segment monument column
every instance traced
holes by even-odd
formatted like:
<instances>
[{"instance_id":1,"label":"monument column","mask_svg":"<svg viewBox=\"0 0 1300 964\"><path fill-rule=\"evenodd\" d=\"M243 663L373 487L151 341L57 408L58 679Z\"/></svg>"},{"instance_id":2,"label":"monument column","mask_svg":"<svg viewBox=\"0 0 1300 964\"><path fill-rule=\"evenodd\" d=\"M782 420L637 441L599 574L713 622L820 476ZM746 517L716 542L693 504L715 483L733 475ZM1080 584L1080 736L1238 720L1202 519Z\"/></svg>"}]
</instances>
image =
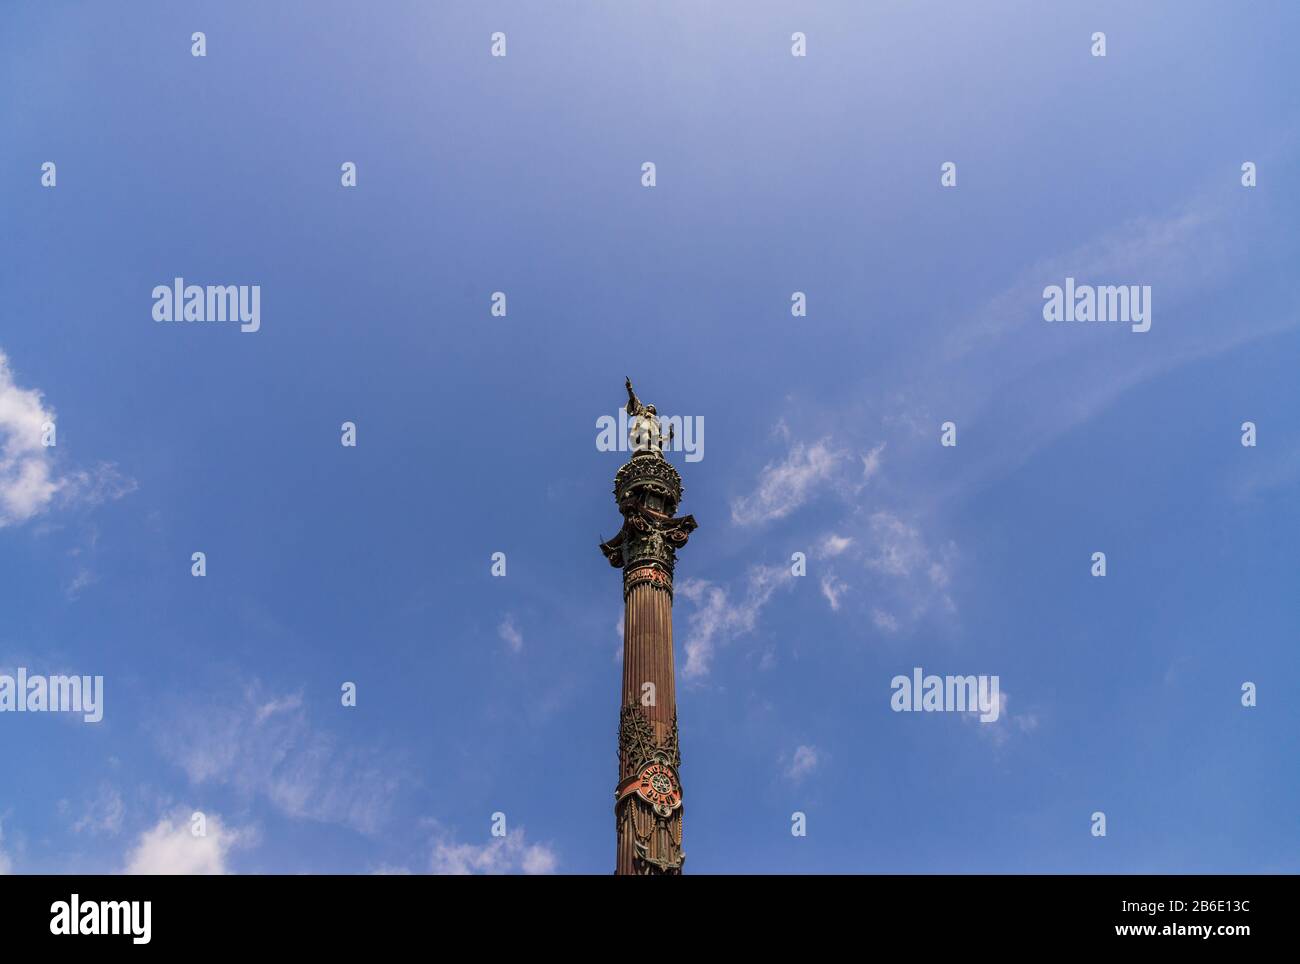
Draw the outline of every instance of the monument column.
<instances>
[{"instance_id":1,"label":"monument column","mask_svg":"<svg viewBox=\"0 0 1300 964\"><path fill-rule=\"evenodd\" d=\"M611 565L622 570L624 606L624 642L618 747L619 769L614 804L617 837L616 874L680 874L685 857L682 847L682 791L678 772L680 761L676 713L672 618L673 575L676 551L684 545L697 524L692 516L673 518L683 491L679 474L663 455L664 444L654 407L642 405L627 381L633 457L617 471L613 491L624 521L620 533L600 547Z\"/></svg>"}]
</instances>

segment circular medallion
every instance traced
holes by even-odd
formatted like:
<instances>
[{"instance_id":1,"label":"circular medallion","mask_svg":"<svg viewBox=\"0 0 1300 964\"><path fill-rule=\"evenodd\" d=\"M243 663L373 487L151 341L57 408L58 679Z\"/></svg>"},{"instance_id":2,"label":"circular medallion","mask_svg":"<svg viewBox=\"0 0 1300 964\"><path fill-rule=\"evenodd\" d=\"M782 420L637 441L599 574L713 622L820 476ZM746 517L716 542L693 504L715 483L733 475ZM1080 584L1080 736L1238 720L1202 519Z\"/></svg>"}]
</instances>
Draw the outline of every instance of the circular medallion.
<instances>
[{"instance_id":1,"label":"circular medallion","mask_svg":"<svg viewBox=\"0 0 1300 964\"><path fill-rule=\"evenodd\" d=\"M676 775L671 765L656 761L648 764L643 768L637 778L636 793L644 800L652 805L659 814L667 817L682 804L682 791Z\"/></svg>"}]
</instances>

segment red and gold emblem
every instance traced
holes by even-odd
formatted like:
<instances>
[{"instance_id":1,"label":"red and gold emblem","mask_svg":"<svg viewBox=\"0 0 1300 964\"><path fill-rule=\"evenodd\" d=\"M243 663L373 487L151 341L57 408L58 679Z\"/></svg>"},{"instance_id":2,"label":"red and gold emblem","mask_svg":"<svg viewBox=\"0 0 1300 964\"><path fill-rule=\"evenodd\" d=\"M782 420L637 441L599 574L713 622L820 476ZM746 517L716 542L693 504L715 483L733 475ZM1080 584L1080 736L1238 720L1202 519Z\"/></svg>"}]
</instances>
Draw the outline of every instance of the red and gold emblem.
<instances>
[{"instance_id":1,"label":"red and gold emblem","mask_svg":"<svg viewBox=\"0 0 1300 964\"><path fill-rule=\"evenodd\" d=\"M682 805L682 790L675 770L671 765L659 759L646 764L639 773L627 779L620 785L617 796L619 801L633 792L650 805L662 816L666 817Z\"/></svg>"}]
</instances>

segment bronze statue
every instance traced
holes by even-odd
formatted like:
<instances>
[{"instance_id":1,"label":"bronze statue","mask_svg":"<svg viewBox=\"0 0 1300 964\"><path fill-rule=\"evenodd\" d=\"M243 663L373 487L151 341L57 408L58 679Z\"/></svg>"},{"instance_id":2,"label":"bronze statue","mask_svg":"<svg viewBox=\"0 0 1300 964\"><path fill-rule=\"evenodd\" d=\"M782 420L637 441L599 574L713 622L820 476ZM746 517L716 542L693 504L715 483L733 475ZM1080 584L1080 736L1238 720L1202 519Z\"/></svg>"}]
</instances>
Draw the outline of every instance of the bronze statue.
<instances>
[{"instance_id":1,"label":"bronze statue","mask_svg":"<svg viewBox=\"0 0 1300 964\"><path fill-rule=\"evenodd\" d=\"M643 404L634 391L630 378L625 375L625 385L628 396L626 411L630 418L629 439L633 452L648 451L662 453L666 442L669 446L675 436L675 428L670 424L666 441L662 434L655 406Z\"/></svg>"}]
</instances>

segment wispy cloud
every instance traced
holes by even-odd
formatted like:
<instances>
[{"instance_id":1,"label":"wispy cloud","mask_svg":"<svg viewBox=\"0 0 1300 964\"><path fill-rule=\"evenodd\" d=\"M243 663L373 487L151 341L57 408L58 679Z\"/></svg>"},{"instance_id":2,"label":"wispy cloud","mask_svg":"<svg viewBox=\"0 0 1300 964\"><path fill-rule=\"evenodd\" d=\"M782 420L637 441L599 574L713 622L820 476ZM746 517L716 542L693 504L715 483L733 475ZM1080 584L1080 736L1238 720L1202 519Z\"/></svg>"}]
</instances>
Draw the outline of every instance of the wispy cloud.
<instances>
[{"instance_id":1,"label":"wispy cloud","mask_svg":"<svg viewBox=\"0 0 1300 964\"><path fill-rule=\"evenodd\" d=\"M848 585L837 579L833 573L827 573L822 576L820 583L821 592L828 602L833 612L840 609L840 598L848 589Z\"/></svg>"},{"instance_id":2,"label":"wispy cloud","mask_svg":"<svg viewBox=\"0 0 1300 964\"><path fill-rule=\"evenodd\" d=\"M119 791L107 783L102 785L97 795L88 802L81 816L73 823L73 831L79 834L85 832L93 834L103 833L113 835L120 832L125 812L123 800Z\"/></svg>"},{"instance_id":3,"label":"wispy cloud","mask_svg":"<svg viewBox=\"0 0 1300 964\"><path fill-rule=\"evenodd\" d=\"M676 589L677 596L694 607L686 616L686 632L683 648L687 659L682 673L686 680L698 680L708 675L717 647L755 628L759 615L777 589L791 586L794 578L788 568L781 566L756 566L747 573L742 599L734 603L727 590L706 580L690 579L683 581Z\"/></svg>"},{"instance_id":4,"label":"wispy cloud","mask_svg":"<svg viewBox=\"0 0 1300 964\"><path fill-rule=\"evenodd\" d=\"M935 340L922 339L915 356L874 375L869 391L849 394L862 400L837 411L816 413L820 440L811 446L790 441L804 412L784 412L774 437L789 450L763 468L751 493L732 502L733 522L747 527L786 518L824 492L834 493L845 509L816 547L821 594L834 612L844 609L848 592L868 607L872 624L885 633L902 632L929 613L956 613L953 576L959 547L945 532L945 509L957 503L962 492L1012 471L1045 445L1111 407L1127 390L1179 366L1300 325L1295 310L1229 321L1203 309L1204 294L1221 286L1248 254L1251 233L1241 206L1225 204L1211 191L1161 215L1137 219L1026 267L1017 279ZM1041 315L1043 287L1069 276L1101 283L1141 283L1153 286L1155 310L1152 331L1138 335L1124 328L1099 333L1046 324ZM1298 462L1292 454L1241 480L1235 488L1240 499L1296 476ZM948 459L942 472L932 471L941 420L958 421L961 456ZM979 424L1014 424L1014 431L985 432L975 448L966 433ZM889 434L888 442L873 438L862 455L864 427Z\"/></svg>"},{"instance_id":5,"label":"wispy cloud","mask_svg":"<svg viewBox=\"0 0 1300 964\"><path fill-rule=\"evenodd\" d=\"M98 581L98 575L88 568L83 566L78 568L74 576L64 588L65 596L70 600L78 599L82 591Z\"/></svg>"},{"instance_id":6,"label":"wispy cloud","mask_svg":"<svg viewBox=\"0 0 1300 964\"><path fill-rule=\"evenodd\" d=\"M1293 486L1300 477L1300 445L1279 448L1259 447L1242 450L1246 457L1238 461L1238 467L1230 484L1233 498L1241 502L1248 502L1264 494Z\"/></svg>"},{"instance_id":7,"label":"wispy cloud","mask_svg":"<svg viewBox=\"0 0 1300 964\"><path fill-rule=\"evenodd\" d=\"M1048 443L1097 416L1138 385L1186 364L1224 353L1246 343L1297 327L1300 317L1290 304L1244 317L1224 317L1208 307L1208 295L1226 284L1240 265L1268 254L1253 250L1250 207L1225 203L1217 188L1159 215L1130 220L1072 249L1042 259L950 333L939 350L919 360L898 390L912 397L945 399L949 415L966 425L1012 417L1017 429L990 436L984 452L953 478L956 485L967 485L1011 471ZM1125 328L1095 333L1041 320L1043 286L1061 283L1066 276L1094 283L1141 283L1153 287L1154 316L1151 332L1136 335Z\"/></svg>"},{"instance_id":8,"label":"wispy cloud","mask_svg":"<svg viewBox=\"0 0 1300 964\"><path fill-rule=\"evenodd\" d=\"M846 459L845 453L833 449L825 439L809 445L794 443L785 457L764 467L760 473L755 492L733 499L731 510L732 522L742 526L751 526L783 518L804 504L841 473Z\"/></svg>"},{"instance_id":9,"label":"wispy cloud","mask_svg":"<svg viewBox=\"0 0 1300 964\"><path fill-rule=\"evenodd\" d=\"M384 769L369 750L342 746L329 734L311 725L301 693L266 695L261 685L253 682L237 698L225 703L204 702L193 705L163 727L160 742L164 754L182 768L194 785L215 784L229 786L250 797L262 797L285 815L348 826L365 833L374 833L388 816L391 798L399 783L391 769Z\"/></svg>"},{"instance_id":10,"label":"wispy cloud","mask_svg":"<svg viewBox=\"0 0 1300 964\"><path fill-rule=\"evenodd\" d=\"M90 470L79 469L65 474L59 479L60 497L66 502L86 506L97 506L109 501L115 501L136 491L139 486L135 479L123 475L115 464L107 462L99 462Z\"/></svg>"},{"instance_id":11,"label":"wispy cloud","mask_svg":"<svg viewBox=\"0 0 1300 964\"><path fill-rule=\"evenodd\" d=\"M996 720L989 722L981 720L981 712L977 709L962 714L963 722L974 724L982 737L989 740L997 747L1005 745L1013 734L1027 734L1037 730L1040 718L1034 713L1013 714L1008 712L1009 696L1004 690L999 695L999 714Z\"/></svg>"},{"instance_id":12,"label":"wispy cloud","mask_svg":"<svg viewBox=\"0 0 1300 964\"><path fill-rule=\"evenodd\" d=\"M516 874L535 875L555 873L559 864L558 855L548 844L527 843L524 828L519 826L501 837L495 837L482 844L459 843L445 833L435 840L430 860L430 873L442 875L498 874Z\"/></svg>"},{"instance_id":13,"label":"wispy cloud","mask_svg":"<svg viewBox=\"0 0 1300 964\"><path fill-rule=\"evenodd\" d=\"M4 840L5 838L3 822L3 818L0 818L0 876L11 874L13 865L12 860L6 852Z\"/></svg>"},{"instance_id":14,"label":"wispy cloud","mask_svg":"<svg viewBox=\"0 0 1300 964\"><path fill-rule=\"evenodd\" d=\"M899 620L892 613L873 606L871 613L872 623L883 632L892 634L898 632L900 628Z\"/></svg>"},{"instance_id":15,"label":"wispy cloud","mask_svg":"<svg viewBox=\"0 0 1300 964\"><path fill-rule=\"evenodd\" d=\"M877 476L880 471L883 460L882 456L886 446L886 442L881 442L860 458L863 464L862 479L864 483Z\"/></svg>"},{"instance_id":16,"label":"wispy cloud","mask_svg":"<svg viewBox=\"0 0 1300 964\"><path fill-rule=\"evenodd\" d=\"M928 615L957 613L953 579L959 554L956 540L945 534L945 510L957 503L962 492L1013 470L1046 444L1110 407L1124 392L1175 367L1298 325L1296 312L1228 321L1202 310L1198 300L1224 282L1247 254L1249 233L1239 206L1226 205L1209 193L1159 216L1138 219L1026 267L1017 279L935 340L921 338L915 357L874 374L870 390L852 394L863 401L816 415L819 441L809 445L792 440L807 412L784 412L773 437L786 451L760 471L752 492L732 501L734 524L753 527L786 518L825 493L835 494L842 513L815 546L820 592L833 612L842 612L856 599L872 625L885 634L902 633ZM1125 328L1100 333L1047 325L1041 315L1043 287L1069 276L1101 283L1143 283L1154 287L1153 330L1138 335ZM700 654L694 666L706 665L716 627L747 625L724 598L710 597L696 638ZM1288 457L1237 484L1240 498L1296 475L1296 459ZM958 421L961 456L948 459L942 472L933 471L941 420ZM1014 431L985 432L976 448L965 440L973 425L1014 424ZM863 439L865 425L890 437Z\"/></svg>"},{"instance_id":17,"label":"wispy cloud","mask_svg":"<svg viewBox=\"0 0 1300 964\"><path fill-rule=\"evenodd\" d=\"M785 768L784 775L790 781L796 783L800 782L820 767L825 762L825 754L813 745L800 745L796 749L790 762Z\"/></svg>"},{"instance_id":18,"label":"wispy cloud","mask_svg":"<svg viewBox=\"0 0 1300 964\"><path fill-rule=\"evenodd\" d=\"M839 532L853 532L852 536L831 534L821 540L822 592L833 612L841 609L842 598L855 582L864 582L868 591L862 592L863 604L868 605L874 627L891 635L933 613L954 614L957 607L949 589L958 552L953 541L935 543L924 534L919 521L905 519L890 511L857 512L836 525Z\"/></svg>"},{"instance_id":19,"label":"wispy cloud","mask_svg":"<svg viewBox=\"0 0 1300 964\"><path fill-rule=\"evenodd\" d=\"M516 626L513 614L507 614L498 627L498 633L501 639L507 644L511 651L517 653L521 652L524 642L523 636Z\"/></svg>"}]
</instances>

